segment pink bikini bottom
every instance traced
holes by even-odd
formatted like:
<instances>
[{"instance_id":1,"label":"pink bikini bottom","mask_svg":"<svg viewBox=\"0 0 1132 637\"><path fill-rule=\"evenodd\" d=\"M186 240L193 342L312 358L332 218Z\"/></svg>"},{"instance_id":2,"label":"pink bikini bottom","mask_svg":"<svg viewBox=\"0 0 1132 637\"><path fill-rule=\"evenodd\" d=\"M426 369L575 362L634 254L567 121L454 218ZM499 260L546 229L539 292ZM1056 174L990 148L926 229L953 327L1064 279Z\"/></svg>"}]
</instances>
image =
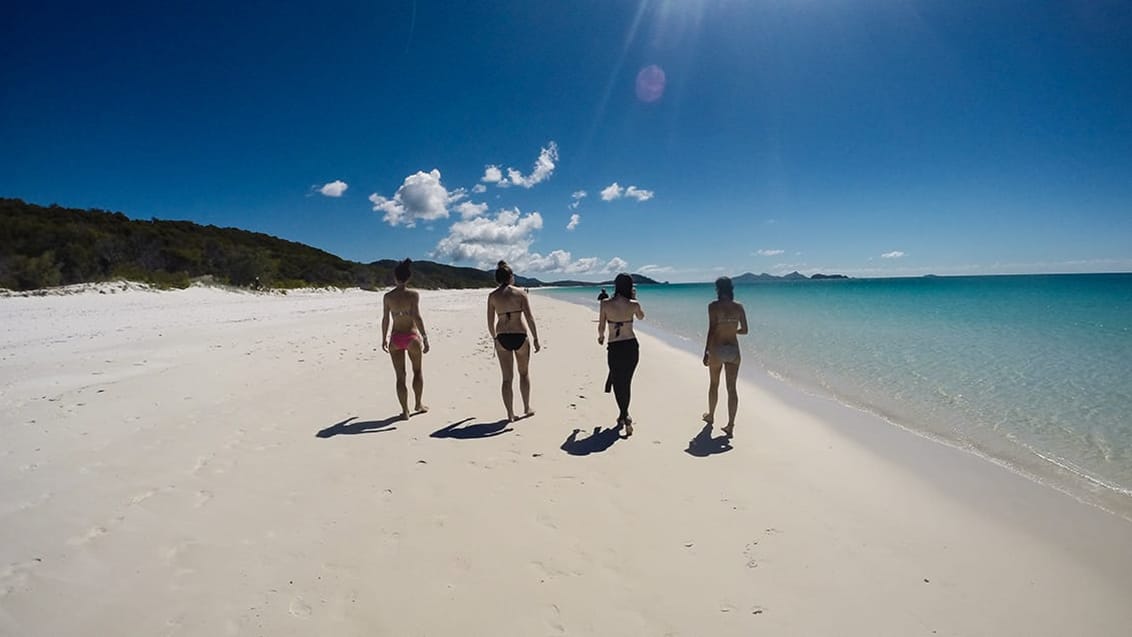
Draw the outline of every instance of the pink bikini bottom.
<instances>
[{"instance_id":1,"label":"pink bikini bottom","mask_svg":"<svg viewBox=\"0 0 1132 637\"><path fill-rule=\"evenodd\" d=\"M397 331L391 333L390 344L394 349L403 350L407 350L412 342L421 340L416 332L395 332Z\"/></svg>"}]
</instances>

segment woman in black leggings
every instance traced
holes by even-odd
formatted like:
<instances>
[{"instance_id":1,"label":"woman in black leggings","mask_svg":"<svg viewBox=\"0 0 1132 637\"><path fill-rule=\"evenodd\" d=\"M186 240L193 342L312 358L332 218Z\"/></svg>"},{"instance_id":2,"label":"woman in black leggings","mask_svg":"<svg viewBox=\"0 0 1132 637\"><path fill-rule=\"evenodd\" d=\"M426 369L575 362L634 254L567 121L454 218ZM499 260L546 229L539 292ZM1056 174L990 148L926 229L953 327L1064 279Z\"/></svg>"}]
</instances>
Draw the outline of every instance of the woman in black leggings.
<instances>
[{"instance_id":1,"label":"woman in black leggings","mask_svg":"<svg viewBox=\"0 0 1132 637\"><path fill-rule=\"evenodd\" d=\"M598 325L598 343L603 344L606 339L606 327L608 323L608 335L607 358L609 370L605 391L613 390L619 410L617 425L624 428L626 437L633 434L632 421L628 411L631 397L631 381L639 359L639 347L633 328L633 319L643 319L645 315L640 303L635 298L635 289L631 275L623 273L616 276L614 296L601 302Z\"/></svg>"}]
</instances>

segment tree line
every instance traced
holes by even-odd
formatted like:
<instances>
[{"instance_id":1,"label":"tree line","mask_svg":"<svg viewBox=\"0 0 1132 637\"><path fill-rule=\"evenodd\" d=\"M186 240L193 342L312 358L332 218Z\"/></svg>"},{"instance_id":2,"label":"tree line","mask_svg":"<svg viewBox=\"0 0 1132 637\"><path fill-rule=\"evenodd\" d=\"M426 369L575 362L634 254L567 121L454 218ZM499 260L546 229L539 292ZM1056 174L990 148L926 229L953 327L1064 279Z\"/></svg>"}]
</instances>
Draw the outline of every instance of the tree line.
<instances>
[{"instance_id":1,"label":"tree line","mask_svg":"<svg viewBox=\"0 0 1132 637\"><path fill-rule=\"evenodd\" d=\"M379 288L390 284L394 260L381 260L366 264L346 260L311 246L245 230L202 225L186 221L132 220L122 213L93 209L83 210L31 204L18 199L0 198L0 288L26 290L78 283L122 279L146 282L162 287L187 287L193 279L209 276L221 284L285 288L325 286ZM413 286L426 289L490 287L495 284L490 272L423 261L414 263Z\"/></svg>"}]
</instances>

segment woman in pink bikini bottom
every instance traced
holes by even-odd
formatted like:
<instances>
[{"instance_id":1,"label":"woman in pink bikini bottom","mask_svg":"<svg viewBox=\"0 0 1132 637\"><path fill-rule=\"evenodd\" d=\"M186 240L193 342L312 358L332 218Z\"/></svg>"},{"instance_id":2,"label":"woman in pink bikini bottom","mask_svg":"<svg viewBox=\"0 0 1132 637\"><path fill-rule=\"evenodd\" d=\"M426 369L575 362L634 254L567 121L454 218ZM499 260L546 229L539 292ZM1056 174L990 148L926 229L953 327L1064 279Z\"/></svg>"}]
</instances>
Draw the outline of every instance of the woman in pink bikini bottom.
<instances>
[{"instance_id":1,"label":"woman in pink bikini bottom","mask_svg":"<svg viewBox=\"0 0 1132 637\"><path fill-rule=\"evenodd\" d=\"M419 293L405 287L411 276L411 259L405 259L394 268L395 288L383 296L382 349L390 354L396 375L396 392L402 411L401 418L406 421L412 413L420 413L428 410L422 403L423 386L422 358L429 350L428 337L419 310ZM412 367L413 375L412 386L415 399L415 405L411 413L408 404L408 389L406 383L406 354Z\"/></svg>"}]
</instances>

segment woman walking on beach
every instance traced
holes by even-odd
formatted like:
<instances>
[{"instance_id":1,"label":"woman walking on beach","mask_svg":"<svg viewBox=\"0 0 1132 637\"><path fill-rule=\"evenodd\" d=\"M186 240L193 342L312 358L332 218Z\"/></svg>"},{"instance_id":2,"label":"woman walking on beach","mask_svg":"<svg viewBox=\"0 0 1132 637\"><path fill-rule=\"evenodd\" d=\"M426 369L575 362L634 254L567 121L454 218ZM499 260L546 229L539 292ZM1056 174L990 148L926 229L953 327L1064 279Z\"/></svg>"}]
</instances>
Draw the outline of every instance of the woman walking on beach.
<instances>
[{"instance_id":1,"label":"woman walking on beach","mask_svg":"<svg viewBox=\"0 0 1132 637\"><path fill-rule=\"evenodd\" d=\"M428 337L419 310L419 292L405 288L411 276L411 260L407 258L394 268L395 288L383 296L382 349L390 354L396 374L396 391L402 410L401 420L408 420L411 413L408 407L408 393L406 385L406 352L412 365L413 377L412 385L415 397L414 413L426 412L427 408L421 402L423 390L423 375L421 370L422 356L429 351ZM390 334L390 320L393 330Z\"/></svg>"},{"instance_id":2,"label":"woman walking on beach","mask_svg":"<svg viewBox=\"0 0 1132 637\"><path fill-rule=\"evenodd\" d=\"M633 319L644 319L645 314L639 302L635 299L636 293L632 278L629 274L621 273L614 280L614 296L601 302L598 325L598 344L604 344L606 337L606 327L608 323L607 361L609 370L605 388L607 394L612 387L619 410L617 425L623 428L627 437L632 435L633 431L629 408L631 393L631 381L639 360L639 346L633 330Z\"/></svg>"},{"instance_id":3,"label":"woman walking on beach","mask_svg":"<svg viewBox=\"0 0 1132 637\"><path fill-rule=\"evenodd\" d=\"M708 307L709 322L703 362L709 369L708 411L703 414L703 420L709 425L713 424L718 395L720 372L725 369L728 397L728 424L722 429L729 439L733 437L734 423L738 405L736 383L741 357L737 336L748 334L747 318L743 306L734 301L733 283L729 277L720 277L715 283L718 300L711 302Z\"/></svg>"},{"instance_id":4,"label":"woman walking on beach","mask_svg":"<svg viewBox=\"0 0 1132 637\"><path fill-rule=\"evenodd\" d=\"M495 276L499 287L489 294L487 306L487 319L488 329L494 343L502 374L501 394L509 422L517 420L513 408L513 389L512 384L515 367L518 367L520 392L524 408L524 416L535 415L530 406L530 383L528 370L532 339L535 353L541 349L527 293L514 286L514 274L505 261L499 261ZM528 326L531 338L528 340Z\"/></svg>"}]
</instances>

